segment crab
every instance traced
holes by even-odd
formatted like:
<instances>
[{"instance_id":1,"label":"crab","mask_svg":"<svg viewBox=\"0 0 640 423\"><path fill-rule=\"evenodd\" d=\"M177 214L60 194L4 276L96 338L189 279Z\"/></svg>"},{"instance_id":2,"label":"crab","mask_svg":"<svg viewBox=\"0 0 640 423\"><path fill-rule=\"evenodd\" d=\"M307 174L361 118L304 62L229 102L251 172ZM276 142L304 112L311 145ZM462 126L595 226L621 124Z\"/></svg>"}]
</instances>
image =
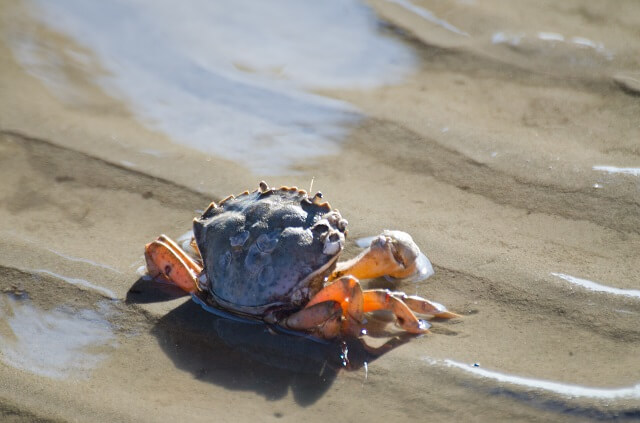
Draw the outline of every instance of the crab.
<instances>
[{"instance_id":1,"label":"crab","mask_svg":"<svg viewBox=\"0 0 640 423\"><path fill-rule=\"evenodd\" d=\"M230 196L216 204L212 202L200 217L194 218L192 246L194 258L164 234L145 246L145 258L150 276L167 280L195 296L209 306L251 319L255 319L290 330L328 339L344 336L358 336L365 332L365 313L377 310L389 310L395 315L397 323L405 331L416 334L428 332L429 324L417 318L414 313L429 315L445 319L459 317L442 306L420 297L382 289L363 290L358 280L386 276L398 279L408 278L420 273L420 250L407 233L387 230L372 240L369 246L353 259L339 262L338 258L344 247L348 224L337 209L332 209L319 192L312 196L295 187L270 188L263 180L254 192L246 191L236 197Z\"/></svg>"}]
</instances>

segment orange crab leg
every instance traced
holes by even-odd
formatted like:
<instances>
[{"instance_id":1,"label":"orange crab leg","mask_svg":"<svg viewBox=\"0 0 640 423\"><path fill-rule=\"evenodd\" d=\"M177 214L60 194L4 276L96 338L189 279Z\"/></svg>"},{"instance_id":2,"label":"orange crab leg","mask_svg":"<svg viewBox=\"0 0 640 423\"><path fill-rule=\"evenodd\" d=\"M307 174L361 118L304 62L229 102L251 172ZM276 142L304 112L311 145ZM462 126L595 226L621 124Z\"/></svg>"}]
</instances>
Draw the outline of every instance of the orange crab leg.
<instances>
[{"instance_id":1,"label":"orange crab leg","mask_svg":"<svg viewBox=\"0 0 640 423\"><path fill-rule=\"evenodd\" d=\"M449 311L441 305L432 303L424 298L417 296L409 296L402 292L393 292L392 295L400 300L405 304L413 311L420 314L434 315L435 317L448 319L462 317L459 315Z\"/></svg>"},{"instance_id":2,"label":"orange crab leg","mask_svg":"<svg viewBox=\"0 0 640 423\"><path fill-rule=\"evenodd\" d=\"M202 267L194 261L173 241L165 235L161 235L157 240L150 243L145 246L145 257L149 274L153 277L161 275L169 281L174 283L187 292L193 292L197 290L197 276L202 271Z\"/></svg>"},{"instance_id":3,"label":"orange crab leg","mask_svg":"<svg viewBox=\"0 0 640 423\"><path fill-rule=\"evenodd\" d=\"M390 291L384 290L367 290L363 292L363 311L367 312L379 310L389 310L393 312L397 319L400 326L405 330L412 333L425 333L429 331L420 322L408 306L401 300L395 297Z\"/></svg>"},{"instance_id":4,"label":"orange crab leg","mask_svg":"<svg viewBox=\"0 0 640 423\"><path fill-rule=\"evenodd\" d=\"M357 279L350 276L345 276L333 282L326 286L315 295L306 306L307 308L319 303L327 301L337 301L341 306L345 317L349 317L356 322L361 323L363 319L363 308L362 289Z\"/></svg>"},{"instance_id":5,"label":"orange crab leg","mask_svg":"<svg viewBox=\"0 0 640 423\"><path fill-rule=\"evenodd\" d=\"M341 331L341 325L343 310L339 302L333 301L325 301L303 309L293 314L282 321L278 323L287 328L294 330L314 331L318 336L328 339L337 337Z\"/></svg>"},{"instance_id":6,"label":"orange crab leg","mask_svg":"<svg viewBox=\"0 0 640 423\"><path fill-rule=\"evenodd\" d=\"M364 313L379 310L388 310L394 313L400 326L405 330L411 333L424 333L429 332L415 315L412 309L420 313L435 315L439 317L458 317L454 313L450 313L420 297L414 296L410 297L402 293L385 290L369 290L363 291L358 280L350 276L346 276L332 282L317 293L300 313L312 309L321 305L334 302L340 305L345 318L342 325L342 333L359 335L364 317ZM303 329L318 326L310 317L302 319L297 327ZM325 337L331 337L329 333L321 333ZM409 305L404 302L405 298Z\"/></svg>"},{"instance_id":7,"label":"orange crab leg","mask_svg":"<svg viewBox=\"0 0 640 423\"><path fill-rule=\"evenodd\" d=\"M345 262L339 262L336 267L334 274L330 277L335 278L345 275L352 275L360 279L372 279L392 273L397 267L394 261L387 256L379 255L376 257L367 250L366 252L361 254L353 259Z\"/></svg>"}]
</instances>

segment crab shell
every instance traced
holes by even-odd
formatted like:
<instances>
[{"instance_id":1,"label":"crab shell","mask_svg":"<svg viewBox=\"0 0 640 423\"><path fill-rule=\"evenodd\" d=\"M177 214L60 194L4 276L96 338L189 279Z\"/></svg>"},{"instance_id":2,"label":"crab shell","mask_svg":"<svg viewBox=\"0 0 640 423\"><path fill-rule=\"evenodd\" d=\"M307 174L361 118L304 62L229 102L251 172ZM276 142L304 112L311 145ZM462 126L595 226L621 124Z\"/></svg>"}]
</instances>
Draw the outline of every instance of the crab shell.
<instances>
[{"instance_id":1,"label":"crab shell","mask_svg":"<svg viewBox=\"0 0 640 423\"><path fill-rule=\"evenodd\" d=\"M212 204L201 217L194 220L194 236L203 261L206 282L201 283L200 288L210 302L225 309L258 318L276 310L294 311L301 308L322 288L327 277L333 270L344 245L347 221L326 202L321 202L322 195L318 193L310 199L306 192L293 187L270 188L262 182L259 189L251 193L245 192L236 197L230 196L218 205Z\"/></svg>"}]
</instances>

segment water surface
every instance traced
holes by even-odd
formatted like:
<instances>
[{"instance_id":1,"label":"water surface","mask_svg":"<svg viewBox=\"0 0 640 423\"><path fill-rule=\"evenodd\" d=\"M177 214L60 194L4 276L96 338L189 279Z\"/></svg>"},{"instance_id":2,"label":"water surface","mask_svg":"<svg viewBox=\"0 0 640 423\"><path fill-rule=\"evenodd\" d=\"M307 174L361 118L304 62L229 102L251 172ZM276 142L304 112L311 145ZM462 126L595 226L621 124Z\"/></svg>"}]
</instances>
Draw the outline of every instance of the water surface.
<instances>
[{"instance_id":1,"label":"water surface","mask_svg":"<svg viewBox=\"0 0 640 423\"><path fill-rule=\"evenodd\" d=\"M34 15L48 25L73 38L80 46L91 50L107 73L95 79L107 92L125 100L142 121L171 135L173 139L203 152L236 161L258 173L281 173L293 164L324 155L337 154L350 126L362 118L357 108L347 103L314 94L315 89L368 88L399 81L415 66L416 60L412 51L397 40L381 33L376 16L366 5L354 0L317 2L283 0L267 2L235 1L192 1L178 7L171 1L108 1L95 4L72 0L58 2L34 1ZM40 51L37 40L23 38L14 42L14 52L23 65L68 101L73 101L68 81L61 70L51 66L51 53ZM81 54L74 54L80 65L90 60Z\"/></svg>"}]
</instances>

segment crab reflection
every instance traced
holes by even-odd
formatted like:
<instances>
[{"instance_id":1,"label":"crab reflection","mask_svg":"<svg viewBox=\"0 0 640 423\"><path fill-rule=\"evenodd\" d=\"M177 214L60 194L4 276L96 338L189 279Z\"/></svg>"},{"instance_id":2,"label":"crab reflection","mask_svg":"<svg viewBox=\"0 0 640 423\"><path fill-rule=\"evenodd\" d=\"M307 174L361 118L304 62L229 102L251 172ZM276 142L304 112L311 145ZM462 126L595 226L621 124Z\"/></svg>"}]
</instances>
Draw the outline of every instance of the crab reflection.
<instances>
[{"instance_id":1,"label":"crab reflection","mask_svg":"<svg viewBox=\"0 0 640 423\"><path fill-rule=\"evenodd\" d=\"M358 371L385 353L409 341L414 336L404 333L395 336L384 328L388 325L381 321L370 326L369 337L384 338L383 345L376 347L369 346L364 340L355 338L331 342L277 331L262 323L234 320L212 314L193 301L187 301L161 318L152 329L160 345L178 368L188 371L198 379L219 385L231 390L253 390L271 401L285 397L290 389L296 402L304 406L312 404L329 389L340 371ZM127 303L144 303L162 301L176 298L177 293L169 285L166 290L158 289L158 282L140 279L132 287L127 296Z\"/></svg>"}]
</instances>

